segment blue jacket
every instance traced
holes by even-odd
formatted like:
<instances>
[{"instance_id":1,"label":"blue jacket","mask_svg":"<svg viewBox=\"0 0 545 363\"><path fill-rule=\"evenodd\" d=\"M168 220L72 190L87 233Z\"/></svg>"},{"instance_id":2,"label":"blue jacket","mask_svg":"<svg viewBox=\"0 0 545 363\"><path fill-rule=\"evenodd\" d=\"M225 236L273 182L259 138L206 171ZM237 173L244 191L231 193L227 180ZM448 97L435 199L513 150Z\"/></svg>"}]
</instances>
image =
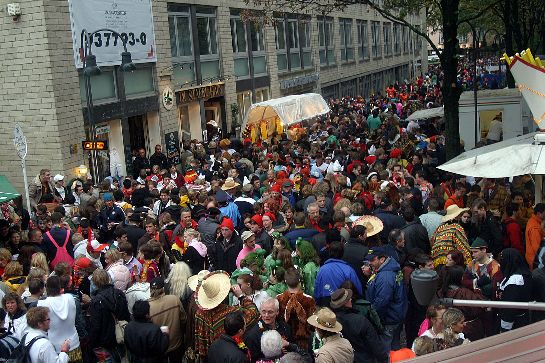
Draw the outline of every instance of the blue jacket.
<instances>
[{"instance_id":1,"label":"blue jacket","mask_svg":"<svg viewBox=\"0 0 545 363\"><path fill-rule=\"evenodd\" d=\"M363 292L361 283L354 269L344 261L339 259L329 258L319 270L315 281L314 298L318 301L320 298L329 297L334 291L338 289L345 280L350 280L355 286L360 297L363 293Z\"/></svg>"},{"instance_id":2,"label":"blue jacket","mask_svg":"<svg viewBox=\"0 0 545 363\"><path fill-rule=\"evenodd\" d=\"M373 306L376 310L381 320L382 324L386 325L397 324L403 322L408 308L408 302L405 284L404 284L400 266L395 259L389 257L379 269L377 273L368 282L366 293L366 298Z\"/></svg>"},{"instance_id":3,"label":"blue jacket","mask_svg":"<svg viewBox=\"0 0 545 363\"><path fill-rule=\"evenodd\" d=\"M312 239L315 235L319 233L318 231L314 229L304 228L297 228L293 230L292 230L285 234L286 239L288 240L293 251L294 249L295 251L295 245L298 237L299 238L300 237L305 240L312 243Z\"/></svg>"}]
</instances>

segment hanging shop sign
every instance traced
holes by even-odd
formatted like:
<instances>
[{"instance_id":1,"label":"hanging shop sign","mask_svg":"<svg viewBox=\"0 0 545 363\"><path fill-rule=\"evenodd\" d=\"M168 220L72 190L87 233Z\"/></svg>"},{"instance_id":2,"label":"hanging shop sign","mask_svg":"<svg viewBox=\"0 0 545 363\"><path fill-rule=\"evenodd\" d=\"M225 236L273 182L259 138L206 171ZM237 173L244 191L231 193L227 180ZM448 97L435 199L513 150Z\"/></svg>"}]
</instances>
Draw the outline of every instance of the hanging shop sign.
<instances>
[{"instance_id":1,"label":"hanging shop sign","mask_svg":"<svg viewBox=\"0 0 545 363\"><path fill-rule=\"evenodd\" d=\"M284 90L313 83L317 82L319 79L319 75L317 74L310 74L291 79L285 80L280 81L280 90Z\"/></svg>"},{"instance_id":2,"label":"hanging shop sign","mask_svg":"<svg viewBox=\"0 0 545 363\"><path fill-rule=\"evenodd\" d=\"M224 96L225 92L224 83L217 83L204 86L186 89L181 89L177 91L177 97L178 103L186 103L202 99L205 100L217 97Z\"/></svg>"},{"instance_id":3,"label":"hanging shop sign","mask_svg":"<svg viewBox=\"0 0 545 363\"><path fill-rule=\"evenodd\" d=\"M174 104L174 94L173 90L169 87L167 87L163 90L162 95L162 103L164 107L166 110L170 110L173 108Z\"/></svg>"},{"instance_id":4,"label":"hanging shop sign","mask_svg":"<svg viewBox=\"0 0 545 363\"><path fill-rule=\"evenodd\" d=\"M180 159L179 138L178 131L173 131L175 132L170 132L165 134L166 151L169 165L176 165L180 163Z\"/></svg>"},{"instance_id":5,"label":"hanging shop sign","mask_svg":"<svg viewBox=\"0 0 545 363\"><path fill-rule=\"evenodd\" d=\"M75 0L69 0L69 6L74 58L77 69L83 67L82 31L85 29L89 34L100 29L110 29L118 33L118 35L106 30L96 32L91 38L92 52L96 57L98 66L111 66L121 64L121 53L123 49L123 42L127 43L127 50L131 53L133 63L157 62L152 6L152 0L95 0L91 1Z\"/></svg>"}]
</instances>

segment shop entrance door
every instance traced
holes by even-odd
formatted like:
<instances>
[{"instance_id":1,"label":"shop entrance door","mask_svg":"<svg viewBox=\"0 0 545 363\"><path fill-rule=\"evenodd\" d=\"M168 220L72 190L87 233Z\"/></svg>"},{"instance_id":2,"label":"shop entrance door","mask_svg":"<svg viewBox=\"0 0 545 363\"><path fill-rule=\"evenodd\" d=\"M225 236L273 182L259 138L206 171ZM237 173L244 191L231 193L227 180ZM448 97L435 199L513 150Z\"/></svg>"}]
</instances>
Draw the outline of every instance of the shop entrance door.
<instances>
[{"instance_id":1,"label":"shop entrance door","mask_svg":"<svg viewBox=\"0 0 545 363\"><path fill-rule=\"evenodd\" d=\"M134 156L134 152L143 147L146 151L146 155L148 155L147 145L146 138L146 126L145 128L146 120L146 115L139 115L128 118L131 153L132 152Z\"/></svg>"}]
</instances>

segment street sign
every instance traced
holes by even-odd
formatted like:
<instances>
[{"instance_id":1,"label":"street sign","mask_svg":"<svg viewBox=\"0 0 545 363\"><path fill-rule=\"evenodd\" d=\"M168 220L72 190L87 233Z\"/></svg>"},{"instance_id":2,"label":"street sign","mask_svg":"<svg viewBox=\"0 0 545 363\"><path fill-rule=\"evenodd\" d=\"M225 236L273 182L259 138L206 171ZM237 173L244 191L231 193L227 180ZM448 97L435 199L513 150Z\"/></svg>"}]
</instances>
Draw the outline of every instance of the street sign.
<instances>
[{"instance_id":1,"label":"street sign","mask_svg":"<svg viewBox=\"0 0 545 363\"><path fill-rule=\"evenodd\" d=\"M96 150L100 151L109 149L108 148L108 142L106 141L94 141L94 142L85 140L82 143L83 150L89 151Z\"/></svg>"},{"instance_id":2,"label":"street sign","mask_svg":"<svg viewBox=\"0 0 545 363\"><path fill-rule=\"evenodd\" d=\"M23 181L25 189L25 195L26 205L27 209L31 215L33 214L32 207L31 209L28 187L28 181L26 169L26 163L25 159L27 155L28 148L27 147L27 141L21 126L18 122L17 124L16 122L14 130L14 144L18 155L21 160L21 164L23 175Z\"/></svg>"},{"instance_id":3,"label":"street sign","mask_svg":"<svg viewBox=\"0 0 545 363\"><path fill-rule=\"evenodd\" d=\"M27 141L25 136L24 135L21 125L17 123L15 126L14 131L14 144L16 148L17 153L20 159L25 159L27 154Z\"/></svg>"}]
</instances>

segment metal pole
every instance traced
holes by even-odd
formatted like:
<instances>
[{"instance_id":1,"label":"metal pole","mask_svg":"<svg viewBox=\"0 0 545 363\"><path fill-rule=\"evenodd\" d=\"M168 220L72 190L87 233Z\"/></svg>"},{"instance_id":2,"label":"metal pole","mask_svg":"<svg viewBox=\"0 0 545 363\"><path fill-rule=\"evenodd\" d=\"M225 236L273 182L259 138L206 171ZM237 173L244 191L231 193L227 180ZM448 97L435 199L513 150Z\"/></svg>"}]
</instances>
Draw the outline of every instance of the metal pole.
<instances>
[{"instance_id":1,"label":"metal pole","mask_svg":"<svg viewBox=\"0 0 545 363\"><path fill-rule=\"evenodd\" d=\"M439 299L440 302L450 306L458 306L473 307L490 308L513 309L520 309L540 311L545 311L545 303L541 302L523 302L501 301L494 301L472 300L446 299Z\"/></svg>"},{"instance_id":2,"label":"metal pole","mask_svg":"<svg viewBox=\"0 0 545 363\"><path fill-rule=\"evenodd\" d=\"M27 209L27 210L31 216L33 213L30 203L29 193L28 188L28 181L26 169L26 163L25 158L22 158L21 163L22 167L24 184L25 190L25 198Z\"/></svg>"},{"instance_id":3,"label":"metal pole","mask_svg":"<svg viewBox=\"0 0 545 363\"><path fill-rule=\"evenodd\" d=\"M477 101L478 97L477 72L477 33L475 28L471 23L470 25L472 29L473 37L473 42L474 64L474 76L473 80L474 106L474 119L475 145L476 147L478 140L478 131L479 127L478 122L479 118L478 117L478 105Z\"/></svg>"}]
</instances>

